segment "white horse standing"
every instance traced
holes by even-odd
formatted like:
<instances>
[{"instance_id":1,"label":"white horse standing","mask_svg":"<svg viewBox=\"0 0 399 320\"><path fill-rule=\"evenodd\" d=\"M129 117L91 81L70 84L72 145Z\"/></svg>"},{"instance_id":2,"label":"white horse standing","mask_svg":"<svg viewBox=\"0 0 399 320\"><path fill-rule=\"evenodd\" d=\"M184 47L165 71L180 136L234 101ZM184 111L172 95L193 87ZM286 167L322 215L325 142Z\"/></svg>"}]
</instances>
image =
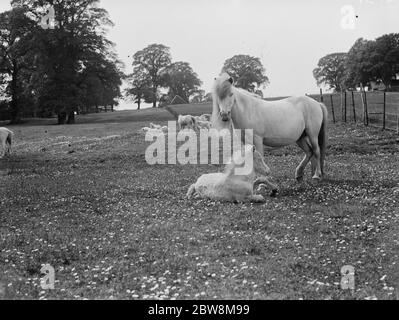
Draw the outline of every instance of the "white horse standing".
<instances>
[{"instance_id":1,"label":"white horse standing","mask_svg":"<svg viewBox=\"0 0 399 320\"><path fill-rule=\"evenodd\" d=\"M236 151L233 155L230 162L226 167L223 173L215 173L205 174L200 177L195 184L191 185L187 193L187 197L190 198L195 194L203 198L207 198L215 200L244 202L248 201L259 202L265 202L264 196L260 195L254 194L253 190L256 185L263 183L267 184L272 190L271 197L277 193L277 187L268 181L267 177L270 173L270 170L263 160L263 156L251 145L244 145L244 158L253 157L252 167L249 174L245 175L240 175L235 173L235 169L241 165L239 165L241 154L241 150ZM256 180L257 174L261 176Z\"/></svg>"},{"instance_id":2,"label":"white horse standing","mask_svg":"<svg viewBox=\"0 0 399 320\"><path fill-rule=\"evenodd\" d=\"M0 127L0 141L2 148L2 156L0 153L0 158L4 157L6 154L9 155L11 154L12 148L12 144L13 132L10 130L6 128L2 127Z\"/></svg>"},{"instance_id":3,"label":"white horse standing","mask_svg":"<svg viewBox=\"0 0 399 320\"><path fill-rule=\"evenodd\" d=\"M296 179L301 182L307 162L312 161L312 171L313 179L320 180L324 172L324 163L327 141L327 130L328 112L324 105L306 96L289 98L271 102L263 100L246 91L233 87L233 80L227 73L223 73L220 77L216 78L212 91L213 103L212 124L214 128L226 128L231 121L235 129L254 129L254 143L258 151L263 155L263 145L274 147L282 147L296 143L307 154L296 169Z\"/></svg>"}]
</instances>

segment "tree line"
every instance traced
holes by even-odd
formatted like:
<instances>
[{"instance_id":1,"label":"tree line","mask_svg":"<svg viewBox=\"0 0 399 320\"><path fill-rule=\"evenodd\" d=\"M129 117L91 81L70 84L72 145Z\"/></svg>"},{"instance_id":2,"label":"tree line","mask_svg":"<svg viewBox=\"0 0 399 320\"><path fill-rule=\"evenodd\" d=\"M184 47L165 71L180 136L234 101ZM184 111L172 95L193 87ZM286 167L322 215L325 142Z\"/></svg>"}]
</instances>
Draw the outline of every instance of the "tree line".
<instances>
[{"instance_id":1,"label":"tree line","mask_svg":"<svg viewBox=\"0 0 399 320\"><path fill-rule=\"evenodd\" d=\"M113 44L107 37L107 28L113 25L106 10L99 6L99 0L11 0L12 9L0 13L0 120L2 114L6 114L13 124L20 123L22 116L43 117L57 116L59 124L71 124L75 122L75 114L97 112L102 108L107 106L113 109L121 98L133 99L140 109L141 102L151 103L155 107L167 104L210 101L212 96L201 89L202 82L188 62L181 61L173 62L169 47L162 44L152 44L134 54L132 64L133 71L130 75L123 72L124 66L117 56ZM262 95L261 90L269 81L259 58L246 55L237 55L225 61L222 70L229 73L236 81L237 86ZM121 93L121 87L124 81L128 82L126 90ZM50 8L53 12L54 17L48 16ZM43 17L48 18L43 26Z\"/></svg>"},{"instance_id":2,"label":"tree line","mask_svg":"<svg viewBox=\"0 0 399 320\"><path fill-rule=\"evenodd\" d=\"M334 91L339 92L349 89L354 90L359 87L363 87L368 86L372 83L379 83L383 84L386 90L398 90L399 83L398 79L399 71L399 33L386 34L373 40L368 40L360 38L355 42L348 52L332 53L325 56L320 59L317 66L313 71L314 78L316 79L318 85L324 84Z\"/></svg>"},{"instance_id":3,"label":"tree line","mask_svg":"<svg viewBox=\"0 0 399 320\"><path fill-rule=\"evenodd\" d=\"M170 48L161 44L152 44L141 50L135 53L132 61L133 72L127 76L129 86L125 91L125 95L137 103L139 110L142 102L151 103L155 107L169 104L196 103L211 101L211 94L201 89L202 82L192 68L188 62L179 61L173 63L170 52ZM227 59L223 65L222 72L228 72L235 80L236 86L258 94L262 96L261 88L265 86L269 81L264 68L259 58L248 55L236 55L231 58Z\"/></svg>"}]
</instances>

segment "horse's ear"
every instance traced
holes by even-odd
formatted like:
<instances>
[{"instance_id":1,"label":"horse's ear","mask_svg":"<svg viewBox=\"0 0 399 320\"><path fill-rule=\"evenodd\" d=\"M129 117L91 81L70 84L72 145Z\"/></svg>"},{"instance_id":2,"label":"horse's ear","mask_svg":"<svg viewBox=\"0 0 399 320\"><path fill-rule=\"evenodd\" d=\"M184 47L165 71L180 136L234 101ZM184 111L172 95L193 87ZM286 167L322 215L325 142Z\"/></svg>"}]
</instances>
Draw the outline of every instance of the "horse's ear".
<instances>
[{"instance_id":1,"label":"horse's ear","mask_svg":"<svg viewBox=\"0 0 399 320\"><path fill-rule=\"evenodd\" d=\"M234 81L232 77L231 77L227 80L232 84L233 84Z\"/></svg>"}]
</instances>

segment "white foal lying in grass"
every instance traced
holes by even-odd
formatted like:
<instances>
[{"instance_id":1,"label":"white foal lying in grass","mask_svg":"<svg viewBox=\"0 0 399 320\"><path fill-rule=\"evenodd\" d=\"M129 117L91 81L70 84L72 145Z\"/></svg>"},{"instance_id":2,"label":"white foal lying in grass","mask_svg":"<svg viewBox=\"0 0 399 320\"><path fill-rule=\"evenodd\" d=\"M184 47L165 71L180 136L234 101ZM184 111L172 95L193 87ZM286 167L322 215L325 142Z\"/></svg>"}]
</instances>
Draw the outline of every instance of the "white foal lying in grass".
<instances>
[{"instance_id":1,"label":"white foal lying in grass","mask_svg":"<svg viewBox=\"0 0 399 320\"><path fill-rule=\"evenodd\" d=\"M2 155L0 152L0 158L4 157L6 154L9 155L11 154L13 132L6 128L2 127L0 127L0 142L2 149Z\"/></svg>"},{"instance_id":2,"label":"white foal lying in grass","mask_svg":"<svg viewBox=\"0 0 399 320\"><path fill-rule=\"evenodd\" d=\"M242 162L241 149L234 153L230 162L226 167L223 173L215 173L205 174L200 177L195 184L191 185L187 193L187 197L190 198L195 194L202 198L210 198L208 199L236 202L245 202L249 201L256 202L265 202L263 195L254 194L254 186L265 182L272 190L271 196L275 196L277 192L277 187L268 180L266 176L270 175L270 169L265 163L261 154L251 145L244 145L245 159L253 155L253 165L248 175L237 175L235 169L244 166L236 163ZM257 174L262 177L256 179Z\"/></svg>"}]
</instances>

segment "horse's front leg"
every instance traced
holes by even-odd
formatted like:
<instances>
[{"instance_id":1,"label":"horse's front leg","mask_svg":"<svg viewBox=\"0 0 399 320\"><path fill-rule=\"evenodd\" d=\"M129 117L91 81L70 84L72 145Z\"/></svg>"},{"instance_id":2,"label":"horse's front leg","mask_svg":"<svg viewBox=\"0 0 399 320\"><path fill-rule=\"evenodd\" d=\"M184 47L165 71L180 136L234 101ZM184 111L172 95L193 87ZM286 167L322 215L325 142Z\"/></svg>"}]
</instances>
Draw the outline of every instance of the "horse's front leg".
<instances>
[{"instance_id":1,"label":"horse's front leg","mask_svg":"<svg viewBox=\"0 0 399 320\"><path fill-rule=\"evenodd\" d=\"M264 156L264 151L263 138L259 136L255 135L254 134L253 140L254 138L254 144L256 149L262 156L263 158Z\"/></svg>"}]
</instances>

